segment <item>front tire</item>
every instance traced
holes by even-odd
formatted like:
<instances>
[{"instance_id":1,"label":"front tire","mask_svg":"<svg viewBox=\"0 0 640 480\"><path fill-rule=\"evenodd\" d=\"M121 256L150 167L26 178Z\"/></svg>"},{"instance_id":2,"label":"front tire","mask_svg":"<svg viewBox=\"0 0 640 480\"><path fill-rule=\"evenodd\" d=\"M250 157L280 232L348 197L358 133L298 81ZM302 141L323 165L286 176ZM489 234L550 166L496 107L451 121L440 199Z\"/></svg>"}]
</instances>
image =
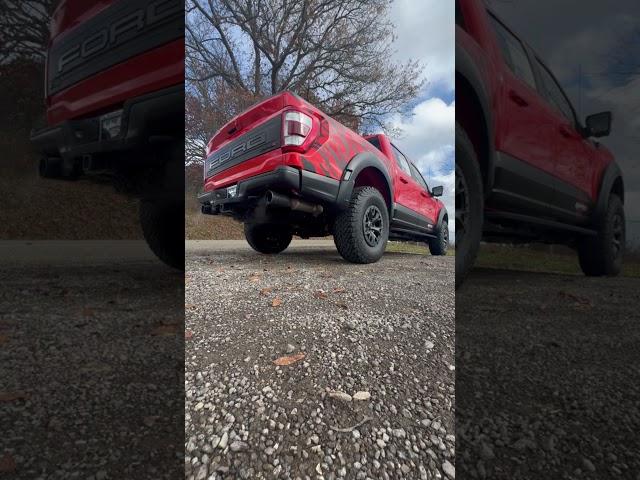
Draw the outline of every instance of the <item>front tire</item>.
<instances>
[{"instance_id":1,"label":"front tire","mask_svg":"<svg viewBox=\"0 0 640 480\"><path fill-rule=\"evenodd\" d=\"M244 226L245 237L250 246L257 252L265 254L278 254L285 250L291 242L293 236L290 230L284 226L272 224L263 224L245 223Z\"/></svg>"},{"instance_id":2,"label":"front tire","mask_svg":"<svg viewBox=\"0 0 640 480\"><path fill-rule=\"evenodd\" d=\"M455 173L455 198L456 258L456 289L461 285L476 259L480 244L483 222L483 194L482 179L475 150L464 129L456 122L455 139L456 168Z\"/></svg>"},{"instance_id":3,"label":"front tire","mask_svg":"<svg viewBox=\"0 0 640 480\"><path fill-rule=\"evenodd\" d=\"M365 264L377 262L382 256L386 248L389 234L389 215L386 202L379 191L373 187L359 187L354 189L349 206L337 216L334 227L334 242L339 253L346 260L353 263Z\"/></svg>"},{"instance_id":4,"label":"front tire","mask_svg":"<svg viewBox=\"0 0 640 480\"><path fill-rule=\"evenodd\" d=\"M599 227L597 235L593 237L587 237L581 240L578 247L579 260L582 271L588 276L614 276L620 274L625 243L625 219L622 201L617 195L610 195L606 213Z\"/></svg>"},{"instance_id":5,"label":"front tire","mask_svg":"<svg viewBox=\"0 0 640 480\"><path fill-rule=\"evenodd\" d=\"M440 256L446 255L447 253L449 242L449 235L448 220L445 216L438 230L436 238L429 238L428 244L431 255Z\"/></svg>"},{"instance_id":6,"label":"front tire","mask_svg":"<svg viewBox=\"0 0 640 480\"><path fill-rule=\"evenodd\" d=\"M162 262L175 269L184 270L184 205L177 201L163 200L147 200L143 199L140 203L139 212L140 223L145 240L152 251Z\"/></svg>"}]
</instances>

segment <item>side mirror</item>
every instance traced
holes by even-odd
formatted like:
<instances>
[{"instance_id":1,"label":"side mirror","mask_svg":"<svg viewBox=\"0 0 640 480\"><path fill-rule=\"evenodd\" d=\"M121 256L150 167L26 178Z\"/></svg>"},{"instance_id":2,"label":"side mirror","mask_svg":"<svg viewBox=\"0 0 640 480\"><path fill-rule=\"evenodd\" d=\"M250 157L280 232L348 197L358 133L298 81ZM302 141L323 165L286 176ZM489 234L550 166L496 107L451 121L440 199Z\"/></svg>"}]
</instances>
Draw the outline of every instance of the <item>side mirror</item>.
<instances>
[{"instance_id":1,"label":"side mirror","mask_svg":"<svg viewBox=\"0 0 640 480\"><path fill-rule=\"evenodd\" d=\"M586 128L587 136L592 137L600 137L607 136L611 133L612 114L609 110L605 112L598 113L586 117Z\"/></svg>"},{"instance_id":2,"label":"side mirror","mask_svg":"<svg viewBox=\"0 0 640 480\"><path fill-rule=\"evenodd\" d=\"M431 193L433 197L438 197L443 195L443 186L437 186L432 188Z\"/></svg>"}]
</instances>

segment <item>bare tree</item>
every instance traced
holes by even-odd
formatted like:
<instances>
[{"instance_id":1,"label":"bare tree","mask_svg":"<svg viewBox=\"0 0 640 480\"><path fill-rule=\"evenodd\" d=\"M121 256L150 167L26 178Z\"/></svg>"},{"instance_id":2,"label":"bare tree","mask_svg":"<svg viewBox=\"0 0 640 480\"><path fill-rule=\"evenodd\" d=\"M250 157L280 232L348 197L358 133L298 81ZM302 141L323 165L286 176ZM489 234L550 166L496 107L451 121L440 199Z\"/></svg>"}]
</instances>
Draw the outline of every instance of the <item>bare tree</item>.
<instances>
[{"instance_id":1,"label":"bare tree","mask_svg":"<svg viewBox=\"0 0 640 480\"><path fill-rule=\"evenodd\" d=\"M49 34L49 22L58 0L2 0L0 11L0 65L18 59L28 59L40 63L44 62L46 46Z\"/></svg>"},{"instance_id":2,"label":"bare tree","mask_svg":"<svg viewBox=\"0 0 640 480\"><path fill-rule=\"evenodd\" d=\"M416 62L392 63L393 26L388 18L390 0L187 0L186 44L187 66L186 79L197 93L202 94L201 85L206 85L207 95L198 98L218 104L230 91L252 101L286 90L294 91L344 123L364 129L386 128L385 117L389 114L405 110L408 101L415 97L422 85L420 65ZM238 111L228 111L217 120L222 122ZM217 123L209 129L220 127L222 123ZM237 107L246 102L239 101Z\"/></svg>"}]
</instances>

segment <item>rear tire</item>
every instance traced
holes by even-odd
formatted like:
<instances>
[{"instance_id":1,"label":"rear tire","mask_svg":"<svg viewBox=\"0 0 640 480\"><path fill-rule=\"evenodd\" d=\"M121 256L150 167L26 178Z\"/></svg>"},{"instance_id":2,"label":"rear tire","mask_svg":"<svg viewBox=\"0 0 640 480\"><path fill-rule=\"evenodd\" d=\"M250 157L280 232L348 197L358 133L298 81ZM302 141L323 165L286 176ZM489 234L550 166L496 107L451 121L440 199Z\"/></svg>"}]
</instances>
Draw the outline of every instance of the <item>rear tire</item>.
<instances>
[{"instance_id":1,"label":"rear tire","mask_svg":"<svg viewBox=\"0 0 640 480\"><path fill-rule=\"evenodd\" d=\"M184 270L184 205L177 201L161 200L150 200L144 199L140 201L139 218L144 237L151 250L162 262L175 269Z\"/></svg>"},{"instance_id":2,"label":"rear tire","mask_svg":"<svg viewBox=\"0 0 640 480\"><path fill-rule=\"evenodd\" d=\"M244 226L245 237L250 246L257 252L265 254L278 254L285 250L291 242L293 236L290 230L281 225L269 224L263 224L245 223Z\"/></svg>"},{"instance_id":3,"label":"rear tire","mask_svg":"<svg viewBox=\"0 0 640 480\"><path fill-rule=\"evenodd\" d=\"M611 194L606 213L599 226L599 230L596 236L583 238L580 242L578 248L579 263L584 274L588 276L614 276L620 274L625 244L625 219L622 201L617 195Z\"/></svg>"},{"instance_id":4,"label":"rear tire","mask_svg":"<svg viewBox=\"0 0 640 480\"><path fill-rule=\"evenodd\" d=\"M386 248L389 234L389 215L386 202L379 191L373 187L359 187L354 190L348 207L337 216L334 227L334 242L339 253L346 260L353 263L365 264L377 262L382 256Z\"/></svg>"},{"instance_id":5,"label":"rear tire","mask_svg":"<svg viewBox=\"0 0 640 480\"><path fill-rule=\"evenodd\" d=\"M429 239L428 244L431 255L442 256L447 254L449 238L448 220L445 218L439 228L437 234L436 238Z\"/></svg>"},{"instance_id":6,"label":"rear tire","mask_svg":"<svg viewBox=\"0 0 640 480\"><path fill-rule=\"evenodd\" d=\"M456 254L456 289L462 284L469 271L475 262L480 244L483 222L483 195L482 178L476 153L473 145L462 127L456 122L455 141L456 169L455 174L455 202Z\"/></svg>"}]
</instances>

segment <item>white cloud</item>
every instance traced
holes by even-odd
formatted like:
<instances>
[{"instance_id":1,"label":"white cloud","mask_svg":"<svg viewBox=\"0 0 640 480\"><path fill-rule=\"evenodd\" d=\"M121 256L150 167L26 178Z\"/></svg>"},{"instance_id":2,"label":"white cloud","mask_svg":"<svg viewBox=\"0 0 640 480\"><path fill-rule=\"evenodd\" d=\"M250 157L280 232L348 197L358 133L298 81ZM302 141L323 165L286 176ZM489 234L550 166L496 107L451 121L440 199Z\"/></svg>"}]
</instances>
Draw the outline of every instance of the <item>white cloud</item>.
<instances>
[{"instance_id":1,"label":"white cloud","mask_svg":"<svg viewBox=\"0 0 640 480\"><path fill-rule=\"evenodd\" d=\"M425 68L424 75L428 82L427 91L431 91L433 87L443 88L450 92L454 91L455 42L454 2L445 0L395 0L392 5L391 12L391 19L396 28L397 39L394 45L397 51L396 58L401 61L411 59L421 61Z\"/></svg>"}]
</instances>

